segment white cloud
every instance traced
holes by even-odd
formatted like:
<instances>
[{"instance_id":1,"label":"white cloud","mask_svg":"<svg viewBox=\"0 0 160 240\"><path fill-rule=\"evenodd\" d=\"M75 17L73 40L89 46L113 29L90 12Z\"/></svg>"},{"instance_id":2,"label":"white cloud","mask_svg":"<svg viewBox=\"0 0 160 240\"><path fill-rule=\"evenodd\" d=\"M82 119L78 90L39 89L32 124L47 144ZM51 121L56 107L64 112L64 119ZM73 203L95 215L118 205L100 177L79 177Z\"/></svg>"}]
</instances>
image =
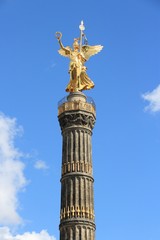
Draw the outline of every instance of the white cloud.
<instances>
[{"instance_id":1,"label":"white cloud","mask_svg":"<svg viewBox=\"0 0 160 240\"><path fill-rule=\"evenodd\" d=\"M15 146L14 141L15 143L15 137L22 131L21 127L17 126L16 119L14 118L10 118L1 113L0 114L0 225L9 224L18 224L22 223L22 220L18 213L19 204L17 194L23 189L26 184L26 180L24 174L24 164L21 160L22 154Z\"/></svg>"},{"instance_id":2,"label":"white cloud","mask_svg":"<svg viewBox=\"0 0 160 240\"><path fill-rule=\"evenodd\" d=\"M18 197L18 193L23 190L27 183L27 181L24 175L24 168L25 166L21 159L23 155L21 151L15 147L15 140L17 136L22 132L22 127L18 126L15 118L10 118L1 113L0 114L0 226L4 226L0 228L0 240L56 240L54 236L49 235L49 233L45 230L40 231L42 232L36 233L35 231L31 232L26 232L22 234L13 234L8 226L13 224L14 225L19 224L23 222L18 212L19 204ZM37 167L40 169L48 168L44 161L37 161Z\"/></svg>"},{"instance_id":3,"label":"white cloud","mask_svg":"<svg viewBox=\"0 0 160 240\"><path fill-rule=\"evenodd\" d=\"M9 231L11 230L7 227L1 227L0 230L0 240L56 240L54 236L50 236L46 230L42 230L40 233L32 232L27 232L21 235L17 234L19 235L14 235L13 237L13 234Z\"/></svg>"},{"instance_id":4,"label":"white cloud","mask_svg":"<svg viewBox=\"0 0 160 240\"><path fill-rule=\"evenodd\" d=\"M44 170L48 169L48 168L47 164L43 161L42 160L38 160L38 162L37 160L34 166L36 169L41 170L41 169Z\"/></svg>"},{"instance_id":5,"label":"white cloud","mask_svg":"<svg viewBox=\"0 0 160 240\"><path fill-rule=\"evenodd\" d=\"M54 63L52 63L51 66L51 68L55 68L56 64Z\"/></svg>"},{"instance_id":6,"label":"white cloud","mask_svg":"<svg viewBox=\"0 0 160 240\"><path fill-rule=\"evenodd\" d=\"M142 95L142 98L150 103L149 104L149 105L145 107L145 111L155 112L159 112L160 110L160 85L158 85L158 87L153 90L154 91L148 92Z\"/></svg>"}]
</instances>

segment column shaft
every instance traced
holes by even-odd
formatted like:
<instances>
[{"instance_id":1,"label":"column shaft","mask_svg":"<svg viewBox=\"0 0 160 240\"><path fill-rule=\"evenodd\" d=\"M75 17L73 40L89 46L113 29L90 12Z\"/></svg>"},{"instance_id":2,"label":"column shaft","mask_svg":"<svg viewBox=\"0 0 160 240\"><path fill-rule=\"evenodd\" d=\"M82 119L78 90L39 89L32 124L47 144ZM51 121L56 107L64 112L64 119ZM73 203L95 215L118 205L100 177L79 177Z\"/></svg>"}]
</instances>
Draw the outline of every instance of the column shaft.
<instances>
[{"instance_id":1,"label":"column shaft","mask_svg":"<svg viewBox=\"0 0 160 240\"><path fill-rule=\"evenodd\" d=\"M91 140L92 130L94 126L95 120L95 110L91 104L84 102L76 101L66 103L59 107L59 120L62 132L63 141L62 152L62 167L61 190L60 232L60 240L94 240L95 238L94 205L93 186L92 165ZM80 100L82 94L78 93L80 94ZM71 110L68 108L72 108Z\"/></svg>"}]
</instances>

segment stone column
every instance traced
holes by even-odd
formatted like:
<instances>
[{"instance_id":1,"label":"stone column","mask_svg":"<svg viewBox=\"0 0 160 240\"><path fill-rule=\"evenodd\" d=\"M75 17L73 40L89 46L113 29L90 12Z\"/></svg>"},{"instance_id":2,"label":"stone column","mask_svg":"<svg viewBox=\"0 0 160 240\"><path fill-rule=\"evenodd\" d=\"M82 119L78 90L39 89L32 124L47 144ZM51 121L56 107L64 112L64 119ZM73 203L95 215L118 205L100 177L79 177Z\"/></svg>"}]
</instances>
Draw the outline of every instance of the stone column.
<instances>
[{"instance_id":1,"label":"stone column","mask_svg":"<svg viewBox=\"0 0 160 240\"><path fill-rule=\"evenodd\" d=\"M69 94L66 101L59 106L58 113L58 117L62 133L63 140L62 161L61 195L60 227L60 240L95 240L94 206L93 183L94 182L92 168L92 146L91 141L92 131L95 121L95 108L94 104L87 102L86 97L82 92L75 92Z\"/></svg>"}]
</instances>

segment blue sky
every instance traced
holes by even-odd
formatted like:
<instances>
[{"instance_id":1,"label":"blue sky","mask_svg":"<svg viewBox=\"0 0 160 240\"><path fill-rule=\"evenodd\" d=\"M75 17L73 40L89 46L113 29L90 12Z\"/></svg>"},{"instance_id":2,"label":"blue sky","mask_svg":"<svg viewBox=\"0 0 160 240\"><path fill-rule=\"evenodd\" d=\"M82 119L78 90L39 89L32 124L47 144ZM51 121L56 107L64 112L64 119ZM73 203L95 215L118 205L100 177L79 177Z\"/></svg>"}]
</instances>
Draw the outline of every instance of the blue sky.
<instances>
[{"instance_id":1,"label":"blue sky","mask_svg":"<svg viewBox=\"0 0 160 240\"><path fill-rule=\"evenodd\" d=\"M83 19L86 28L85 32L90 45L100 44L104 46L102 52L92 58L87 62L88 74L95 84L95 88L85 93L95 99L97 110L97 119L93 136L93 157L95 185L96 240L106 239L113 240L160 240L160 117L160 0L116 0L82 1L76 2L72 0L65 1L43 0L0 0L0 81L1 85L0 106L0 240L59 240L60 180L61 158L61 133L57 118L57 102L66 95L65 88L69 80L68 69L69 60L60 56L57 51L59 47L55 35L55 31L61 31L63 35L62 40L65 46L71 46L74 38L79 36L79 23Z\"/></svg>"}]
</instances>

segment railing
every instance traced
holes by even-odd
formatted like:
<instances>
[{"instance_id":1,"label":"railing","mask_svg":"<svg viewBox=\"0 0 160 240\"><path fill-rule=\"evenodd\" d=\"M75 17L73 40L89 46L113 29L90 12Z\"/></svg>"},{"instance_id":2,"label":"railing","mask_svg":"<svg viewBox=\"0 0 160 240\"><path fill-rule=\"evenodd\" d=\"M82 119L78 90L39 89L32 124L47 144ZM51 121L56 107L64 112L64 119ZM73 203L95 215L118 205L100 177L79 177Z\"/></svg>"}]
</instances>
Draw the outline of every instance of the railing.
<instances>
[{"instance_id":1,"label":"railing","mask_svg":"<svg viewBox=\"0 0 160 240\"><path fill-rule=\"evenodd\" d=\"M93 105L94 109L96 109L96 106L94 101L92 97L88 96L86 96L86 102L92 105ZM69 102L67 98L69 96L66 96L62 98L58 103L58 107L59 107L63 104L67 102Z\"/></svg>"}]
</instances>

